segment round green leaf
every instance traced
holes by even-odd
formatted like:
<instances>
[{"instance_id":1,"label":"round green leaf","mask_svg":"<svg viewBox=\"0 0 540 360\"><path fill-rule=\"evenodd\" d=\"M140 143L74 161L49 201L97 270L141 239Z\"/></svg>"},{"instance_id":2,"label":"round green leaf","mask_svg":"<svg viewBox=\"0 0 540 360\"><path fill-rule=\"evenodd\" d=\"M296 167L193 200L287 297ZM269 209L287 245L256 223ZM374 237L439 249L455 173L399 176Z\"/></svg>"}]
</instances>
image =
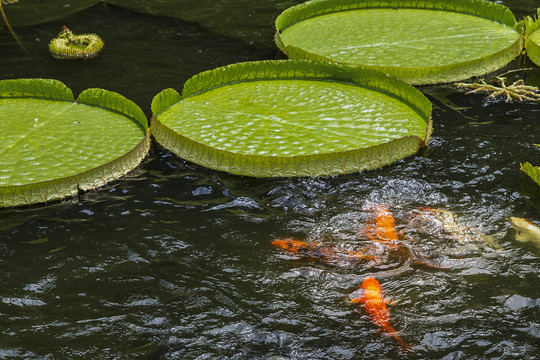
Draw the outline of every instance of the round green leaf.
<instances>
[{"instance_id":1,"label":"round green leaf","mask_svg":"<svg viewBox=\"0 0 540 360\"><path fill-rule=\"evenodd\" d=\"M481 0L444 1L440 0L411 1L321 0L312 0L285 10L276 20L276 42L279 48L291 58L330 61L372 68L384 72L413 84L427 84L461 80L493 71L505 65L518 55L522 48L521 32L512 13L509 9L499 4Z\"/></svg>"},{"instance_id":2,"label":"round green leaf","mask_svg":"<svg viewBox=\"0 0 540 360\"><path fill-rule=\"evenodd\" d=\"M82 92L75 102L71 90L59 81L42 79L0 80L0 112L2 116L0 123L0 207L16 206L50 201L77 194L79 189L86 190L98 187L125 174L137 166L147 153L150 144L146 118L141 109L121 95L100 89L89 89Z\"/></svg>"},{"instance_id":3,"label":"round green leaf","mask_svg":"<svg viewBox=\"0 0 540 360\"><path fill-rule=\"evenodd\" d=\"M199 74L186 82L180 103L178 93L168 88L157 95L153 102L152 133L159 143L186 159L207 167L235 174L262 177L287 176L312 176L350 173L383 166L416 152L427 143L431 129L431 104L419 91L404 83L380 73L351 66L301 61L263 61L231 65Z\"/></svg>"}]
</instances>

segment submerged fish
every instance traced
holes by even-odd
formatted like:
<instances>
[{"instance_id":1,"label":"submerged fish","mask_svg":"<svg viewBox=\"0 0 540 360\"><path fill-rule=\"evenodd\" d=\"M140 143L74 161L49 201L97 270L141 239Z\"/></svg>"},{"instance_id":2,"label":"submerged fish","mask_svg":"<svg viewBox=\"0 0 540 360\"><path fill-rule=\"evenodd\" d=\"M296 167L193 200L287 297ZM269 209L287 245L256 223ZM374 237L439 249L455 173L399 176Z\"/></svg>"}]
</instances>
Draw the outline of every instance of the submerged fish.
<instances>
[{"instance_id":1,"label":"submerged fish","mask_svg":"<svg viewBox=\"0 0 540 360\"><path fill-rule=\"evenodd\" d=\"M398 240L398 233L395 228L395 220L393 216L387 208L382 205L377 205L376 210L376 217L375 221L370 224L366 227L366 233L369 238L375 241L381 242L387 244Z\"/></svg>"},{"instance_id":2,"label":"submerged fish","mask_svg":"<svg viewBox=\"0 0 540 360\"><path fill-rule=\"evenodd\" d=\"M298 251L305 250L309 250L313 245L309 243L303 241L292 239L287 238L285 239L276 240L272 241L272 244L286 250L291 251L297 253Z\"/></svg>"},{"instance_id":3,"label":"submerged fish","mask_svg":"<svg viewBox=\"0 0 540 360\"><path fill-rule=\"evenodd\" d=\"M523 218L511 217L510 219L513 227L516 231L516 240L523 242L527 242L534 243L540 251L540 227L537 226Z\"/></svg>"},{"instance_id":4,"label":"submerged fish","mask_svg":"<svg viewBox=\"0 0 540 360\"><path fill-rule=\"evenodd\" d=\"M447 269L447 266L437 259L432 259L418 252L411 244L411 240L407 239L403 233L398 233L395 226L396 221L391 212L383 205L380 204L376 208L376 216L375 220L368 223L363 229L368 238L383 245L394 253L398 253L400 257L409 259L415 264L437 269ZM405 240L407 241L400 241L400 237Z\"/></svg>"},{"instance_id":5,"label":"submerged fish","mask_svg":"<svg viewBox=\"0 0 540 360\"><path fill-rule=\"evenodd\" d=\"M395 220L391 212L384 205L377 205L376 210L376 218L372 221L366 224L359 232L365 233L366 237L372 241L369 245L361 248L348 248L344 246L314 242L309 242L288 238L272 241L272 244L288 251L300 254L307 257L314 258L321 258L327 261L365 261L367 267L377 265L396 257L407 262L411 261L415 264L437 269L445 269L449 268L438 259L433 259L420 253L411 245L411 241L406 238L403 234L398 234L395 225ZM400 241L400 235L402 239L408 241Z\"/></svg>"},{"instance_id":6,"label":"submerged fish","mask_svg":"<svg viewBox=\"0 0 540 360\"><path fill-rule=\"evenodd\" d=\"M447 236L461 244L474 243L483 243L493 249L500 249L499 240L504 237L505 232L501 232L490 234L485 234L473 227L468 227L458 221L452 212L445 210L427 207L419 207L413 211L409 225L414 227L416 231L423 230L423 232L432 236Z\"/></svg>"},{"instance_id":7,"label":"submerged fish","mask_svg":"<svg viewBox=\"0 0 540 360\"><path fill-rule=\"evenodd\" d=\"M431 226L432 235L438 235L442 232L462 243L473 241L483 240L491 244L497 236L484 235L475 229L466 227L465 225L456 221L453 213L446 210L427 207L420 207L413 211L413 215L410 224L418 228L422 228L421 223L425 223L430 226L424 228L424 230L428 230Z\"/></svg>"},{"instance_id":8,"label":"submerged fish","mask_svg":"<svg viewBox=\"0 0 540 360\"><path fill-rule=\"evenodd\" d=\"M329 260L365 260L372 261L377 259L373 256L365 253L365 251L357 250L351 250L333 245L325 245L318 243L308 242L292 239L281 239L272 241L272 244L285 250L304 255L313 258L325 258Z\"/></svg>"},{"instance_id":9,"label":"submerged fish","mask_svg":"<svg viewBox=\"0 0 540 360\"><path fill-rule=\"evenodd\" d=\"M361 296L352 299L350 303L360 303L370 318L380 329L393 337L402 349L408 351L413 350L410 346L402 340L395 329L390 325L389 320L390 314L386 304L390 303L388 299L384 298L381 285L374 277L367 277L362 283L360 287L361 292Z\"/></svg>"}]
</instances>

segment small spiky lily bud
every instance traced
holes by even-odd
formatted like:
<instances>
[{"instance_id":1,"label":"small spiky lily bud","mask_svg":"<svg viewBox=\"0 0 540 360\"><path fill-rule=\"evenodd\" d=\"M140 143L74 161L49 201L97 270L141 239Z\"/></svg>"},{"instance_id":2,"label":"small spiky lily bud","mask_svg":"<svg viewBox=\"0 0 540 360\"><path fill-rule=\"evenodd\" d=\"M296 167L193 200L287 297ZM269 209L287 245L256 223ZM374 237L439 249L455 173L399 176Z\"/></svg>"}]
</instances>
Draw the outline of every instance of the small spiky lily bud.
<instances>
[{"instance_id":1,"label":"small spiky lily bud","mask_svg":"<svg viewBox=\"0 0 540 360\"><path fill-rule=\"evenodd\" d=\"M49 49L52 56L59 59L86 59L96 57L102 49L104 45L103 41L97 34L90 34L74 35L65 25L59 34L60 35L49 42Z\"/></svg>"}]
</instances>

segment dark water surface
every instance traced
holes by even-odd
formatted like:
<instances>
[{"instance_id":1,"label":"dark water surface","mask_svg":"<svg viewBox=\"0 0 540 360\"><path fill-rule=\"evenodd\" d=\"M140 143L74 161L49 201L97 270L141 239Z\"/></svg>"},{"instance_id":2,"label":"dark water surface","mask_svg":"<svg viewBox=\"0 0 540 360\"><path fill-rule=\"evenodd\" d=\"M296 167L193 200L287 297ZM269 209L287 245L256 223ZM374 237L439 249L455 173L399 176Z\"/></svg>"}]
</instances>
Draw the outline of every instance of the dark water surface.
<instances>
[{"instance_id":1,"label":"dark water surface","mask_svg":"<svg viewBox=\"0 0 540 360\"><path fill-rule=\"evenodd\" d=\"M540 142L540 103L505 103L501 100L486 100L483 95L469 95L449 85L420 88L433 102L434 133L426 150L382 169L339 177L280 179L250 179L205 169L184 161L155 144L146 160L129 175L96 191L53 204L0 210L0 358L13 359L538 359L540 355L540 263L536 247L516 241L509 217L525 217L539 225L539 204L526 195L530 184L520 175L519 162L540 163L540 150L531 145ZM0 78L41 77L60 79L77 94L85 88L98 87L116 91L137 102L149 116L151 98L165 87L180 89L184 81L201 71L235 62L282 57L273 46L247 43L243 37L175 19L147 15L112 6L98 5L60 20L16 29L30 54L23 53L5 29L0 34ZM446 269L433 269L413 263L409 257L388 257L386 262L367 267L363 263L337 262L304 259L270 245L275 238L290 237L356 245L367 241L358 234L364 223L373 218L373 204L385 203L418 251L440 258ZM378 277L387 296L396 302L390 307L392 324L416 352L402 353L392 338L381 333L359 307L344 300L369 275ZM47 45L65 23L76 33L98 31L107 45L99 58L85 62L61 62L48 56ZM479 234L463 241L435 226L427 226L413 217L416 207L431 207L453 212L456 221ZM540 86L540 69L522 57L497 73L527 68L504 75L510 80L523 76L530 85ZM503 1L520 17L532 13L536 5L530 1Z\"/></svg>"}]
</instances>

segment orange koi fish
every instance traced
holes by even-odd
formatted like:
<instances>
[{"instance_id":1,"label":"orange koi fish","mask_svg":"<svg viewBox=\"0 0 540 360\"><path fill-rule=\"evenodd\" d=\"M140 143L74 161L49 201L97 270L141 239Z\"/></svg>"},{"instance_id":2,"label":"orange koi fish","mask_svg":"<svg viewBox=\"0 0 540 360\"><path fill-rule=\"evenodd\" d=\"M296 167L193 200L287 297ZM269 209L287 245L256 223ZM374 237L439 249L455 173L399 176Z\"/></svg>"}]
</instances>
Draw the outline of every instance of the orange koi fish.
<instances>
[{"instance_id":1,"label":"orange koi fish","mask_svg":"<svg viewBox=\"0 0 540 360\"><path fill-rule=\"evenodd\" d=\"M362 283L360 287L362 290L362 296L351 299L351 303L358 303L362 304L366 312L374 323L381 329L393 337L398 343L403 350L411 351L411 347L402 340L397 333L397 331L390 325L389 320L390 315L386 305L390 301L384 297L380 283L374 277L367 277Z\"/></svg>"},{"instance_id":2,"label":"orange koi fish","mask_svg":"<svg viewBox=\"0 0 540 360\"><path fill-rule=\"evenodd\" d=\"M375 221L370 224L372 225L367 227L367 233L368 237L372 240L384 243L388 243L393 241L398 240L398 233L395 228L395 220L393 216L387 208L382 205L378 205L376 209L376 217Z\"/></svg>"},{"instance_id":3,"label":"orange koi fish","mask_svg":"<svg viewBox=\"0 0 540 360\"><path fill-rule=\"evenodd\" d=\"M411 241L402 232L398 233L395 227L395 219L389 210L380 203L376 208L376 219L367 224L363 229L364 234L373 241L383 244L387 248L405 258L410 258L413 263L431 268L440 269L446 269L449 267L436 259L434 260L424 255L417 252L416 249L409 245ZM400 237L409 241L405 243L399 243L399 236Z\"/></svg>"},{"instance_id":4,"label":"orange koi fish","mask_svg":"<svg viewBox=\"0 0 540 360\"><path fill-rule=\"evenodd\" d=\"M309 257L316 258L324 258L332 260L340 259L345 260L374 260L374 257L361 251L342 249L334 245L324 245L317 243L310 243L303 241L292 239L281 239L272 241L272 244L286 250L296 253L300 253Z\"/></svg>"},{"instance_id":5,"label":"orange koi fish","mask_svg":"<svg viewBox=\"0 0 540 360\"><path fill-rule=\"evenodd\" d=\"M308 250L314 245L303 241L292 239L290 239L286 238L288 239L284 239L276 240L272 241L272 244L286 250L291 251L296 253L302 250Z\"/></svg>"}]
</instances>

